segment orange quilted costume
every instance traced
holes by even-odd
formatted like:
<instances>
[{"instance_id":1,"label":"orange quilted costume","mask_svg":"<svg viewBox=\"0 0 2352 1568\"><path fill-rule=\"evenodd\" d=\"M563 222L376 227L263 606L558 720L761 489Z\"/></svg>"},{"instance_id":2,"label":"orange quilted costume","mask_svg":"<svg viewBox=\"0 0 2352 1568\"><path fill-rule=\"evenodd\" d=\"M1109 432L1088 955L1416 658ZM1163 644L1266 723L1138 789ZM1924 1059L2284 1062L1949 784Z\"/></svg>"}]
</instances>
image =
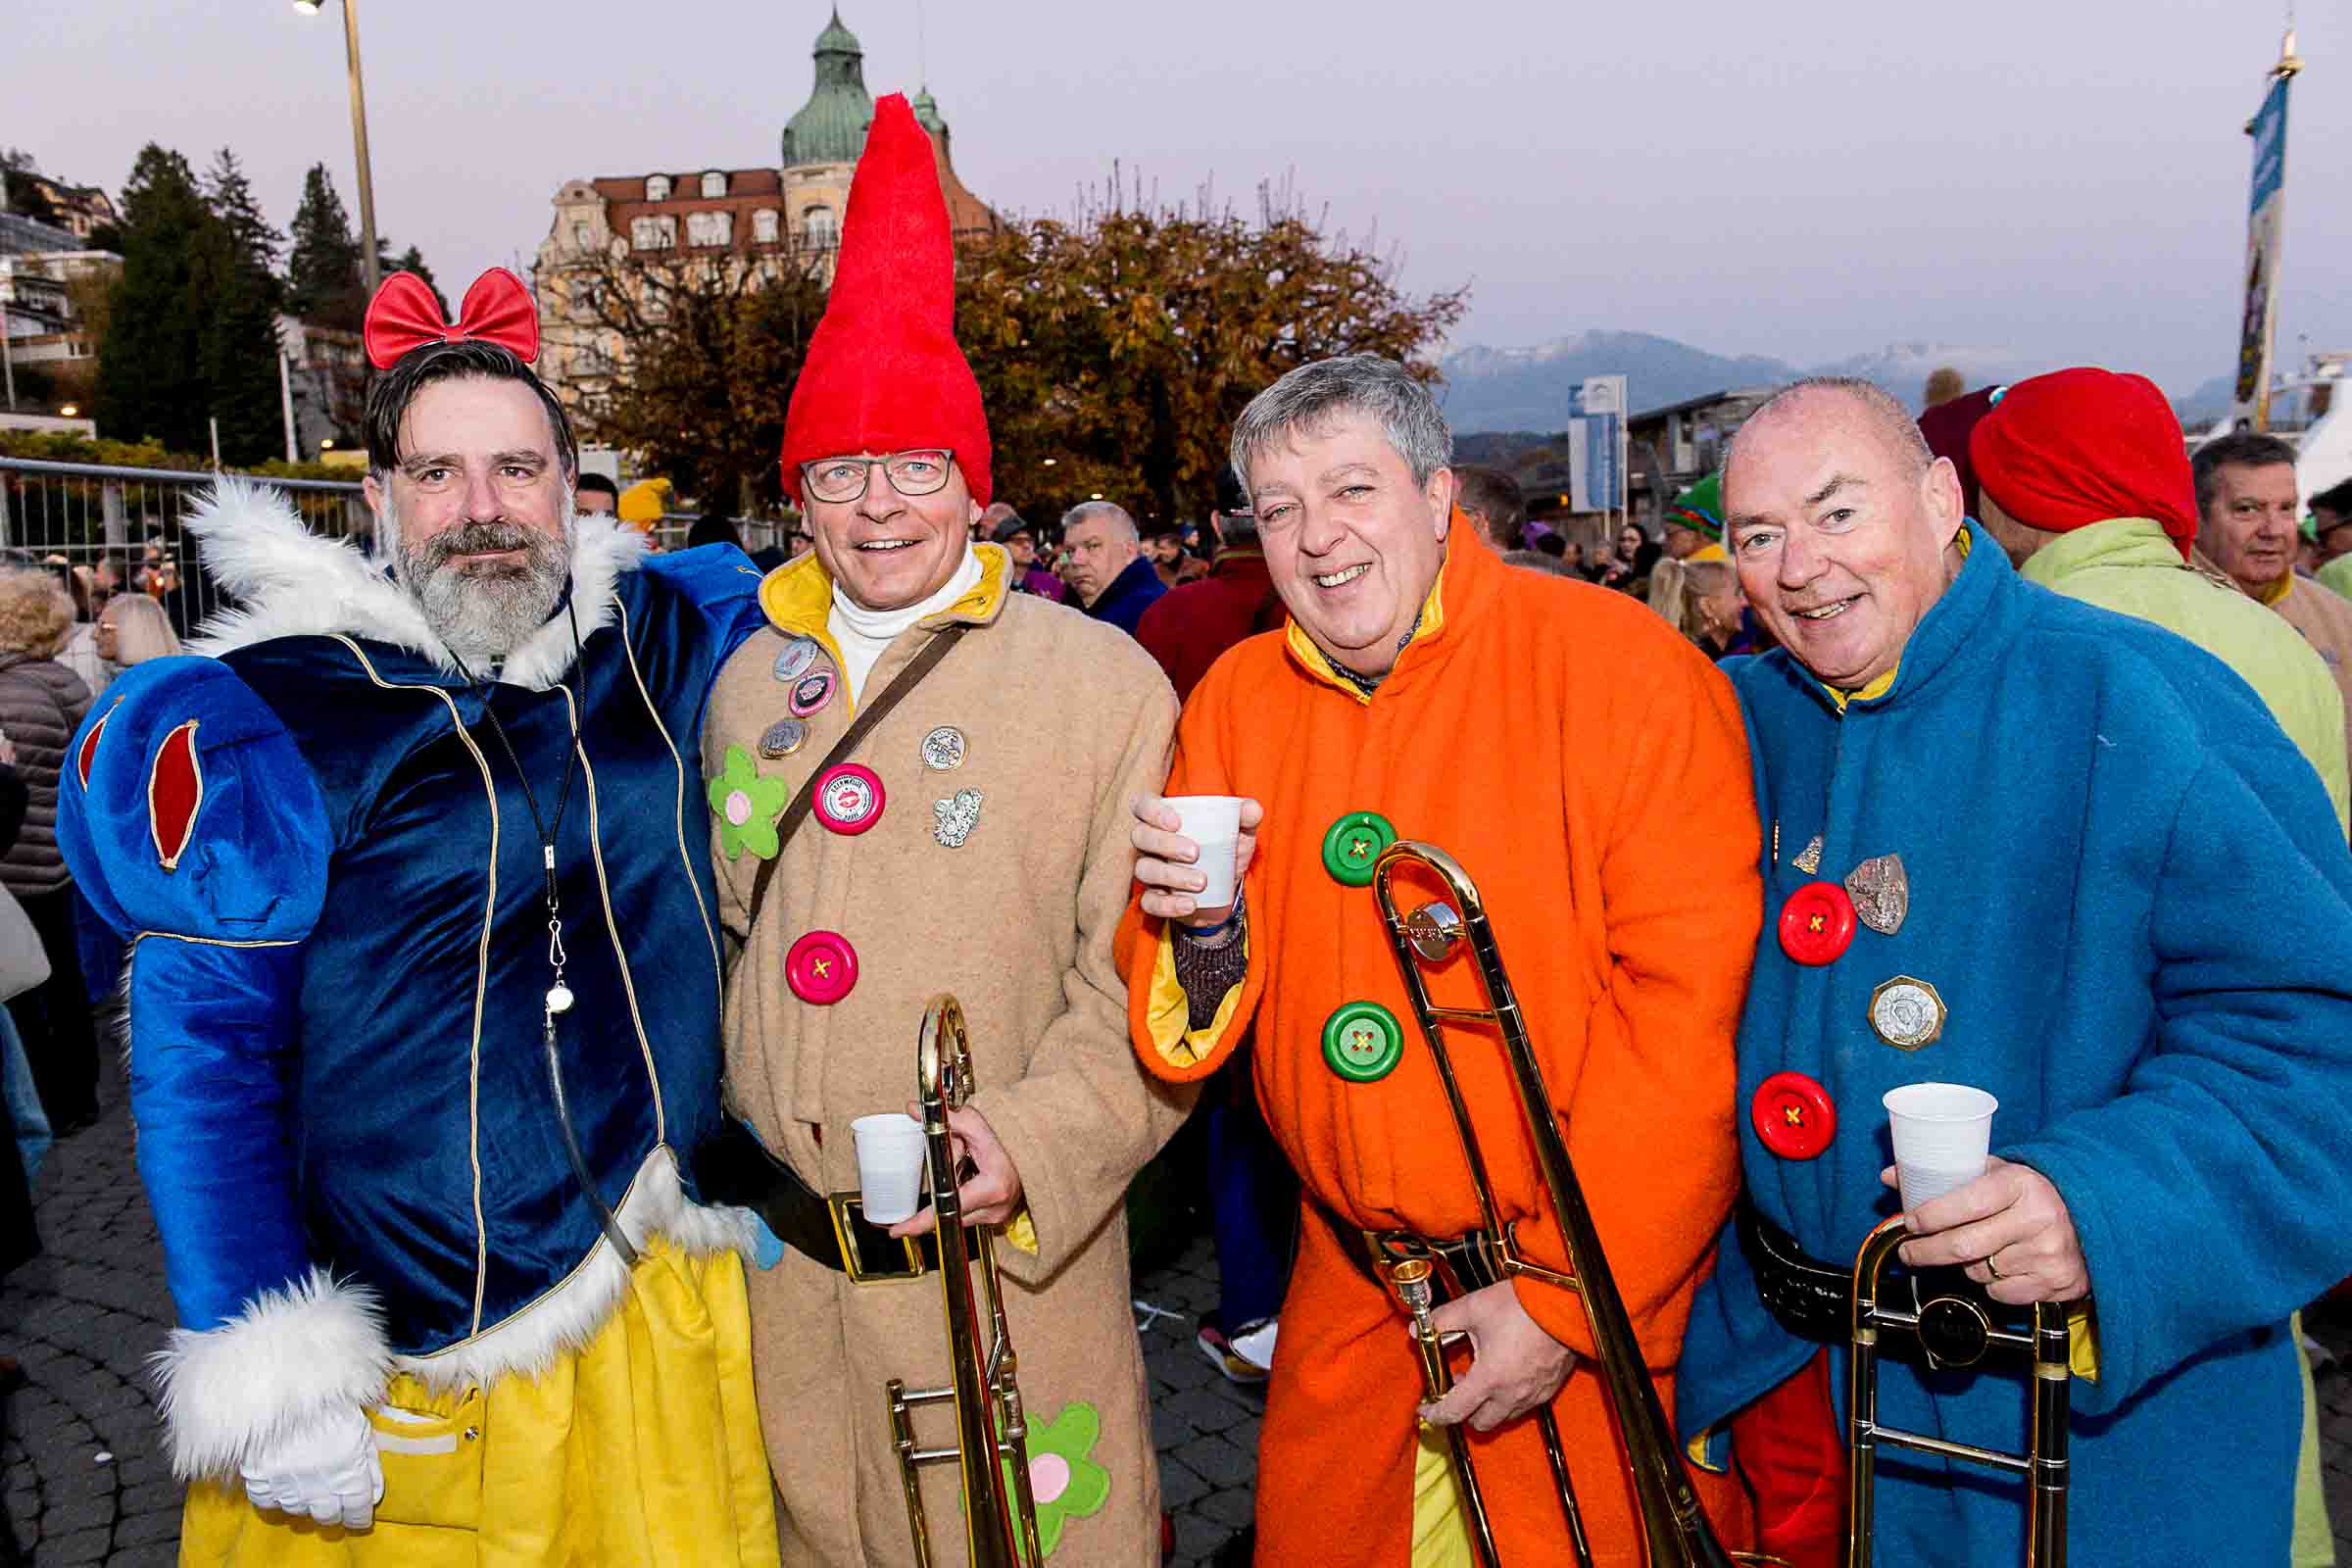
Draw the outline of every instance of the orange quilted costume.
<instances>
[{"instance_id":1,"label":"orange quilted costume","mask_svg":"<svg viewBox=\"0 0 2352 1568\"><path fill-rule=\"evenodd\" d=\"M1259 1458L1259 1561L1389 1567L1428 1559L1429 1498L1416 1502L1418 1368L1401 1315L1348 1254L1318 1204L1344 1224L1455 1237L1477 1223L1473 1191L1430 1054L1418 1034L1370 886L1348 886L1326 868L1326 830L1348 812L1377 811L1396 833L1449 850L1479 885L1565 1125L1570 1151L1666 1408L1690 1298L1737 1188L1732 1038L1759 922L1758 845L1744 734L1729 684L1640 603L1587 585L1505 565L1456 515L1447 559L1395 669L1367 698L1343 679L1298 625L1246 640L1211 668L1183 712L1168 793L1250 795L1267 811L1245 886L1249 970L1207 1027L1190 1031L1169 930L1130 906L1131 1029L1146 1069L1171 1081L1207 1076L1254 1021L1256 1087L1270 1126L1306 1188L1299 1253L1286 1301ZM1451 1030L1448 1041L1505 1219L1519 1218L1522 1249L1544 1263L1563 1263L1525 1133L1492 1031ZM1612 1427L1594 1369L1580 1362L1554 1402L1597 1559L1633 1563L1641 1553ZM1563 1528L1533 1421L1473 1438L1475 1459L1506 1562L1566 1561ZM1353 1082L1326 1063L1324 1030L1333 1010L1359 1000L1382 1004L1402 1025L1403 1053L1385 1077ZM1514 1286L1536 1321L1584 1358L1592 1348L1581 1306L1567 1290L1523 1279ZM1735 1545L1745 1538L1744 1503L1728 1478L1698 1475L1700 1494ZM1437 1004L1477 1005L1477 977L1459 954L1428 977ZM1404 909L1438 893L1411 873L1396 883Z\"/></svg>"}]
</instances>

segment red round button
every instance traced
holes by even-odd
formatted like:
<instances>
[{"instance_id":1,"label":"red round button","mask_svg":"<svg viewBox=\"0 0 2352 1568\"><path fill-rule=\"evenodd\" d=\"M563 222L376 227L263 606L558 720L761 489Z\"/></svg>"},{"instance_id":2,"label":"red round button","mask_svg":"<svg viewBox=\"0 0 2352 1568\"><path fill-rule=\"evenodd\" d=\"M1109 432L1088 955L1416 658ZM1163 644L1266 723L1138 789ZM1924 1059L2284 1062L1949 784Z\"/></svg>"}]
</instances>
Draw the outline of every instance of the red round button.
<instances>
[{"instance_id":1,"label":"red round button","mask_svg":"<svg viewBox=\"0 0 2352 1568\"><path fill-rule=\"evenodd\" d=\"M856 763L842 763L825 771L815 782L812 809L819 821L830 830L845 835L860 834L878 822L885 807L885 792L880 778L871 768Z\"/></svg>"},{"instance_id":2,"label":"red round button","mask_svg":"<svg viewBox=\"0 0 2352 1568\"><path fill-rule=\"evenodd\" d=\"M1831 1144L1836 1128L1836 1108L1824 1088L1805 1074L1784 1070L1768 1077L1759 1087L1751 1101L1750 1121L1762 1144L1775 1154L1789 1160L1809 1160L1821 1154Z\"/></svg>"},{"instance_id":3,"label":"red round button","mask_svg":"<svg viewBox=\"0 0 2352 1568\"><path fill-rule=\"evenodd\" d=\"M845 937L829 931L811 930L793 943L786 956L786 978L791 991L804 1002L819 1005L835 1004L850 994L858 979L858 961L854 948Z\"/></svg>"},{"instance_id":4,"label":"red round button","mask_svg":"<svg viewBox=\"0 0 2352 1568\"><path fill-rule=\"evenodd\" d=\"M1826 965L1840 956L1850 944L1857 924L1856 910L1846 891L1837 883L1819 879L1796 889L1784 905L1778 920L1778 938L1786 954L1796 962L1812 966Z\"/></svg>"}]
</instances>

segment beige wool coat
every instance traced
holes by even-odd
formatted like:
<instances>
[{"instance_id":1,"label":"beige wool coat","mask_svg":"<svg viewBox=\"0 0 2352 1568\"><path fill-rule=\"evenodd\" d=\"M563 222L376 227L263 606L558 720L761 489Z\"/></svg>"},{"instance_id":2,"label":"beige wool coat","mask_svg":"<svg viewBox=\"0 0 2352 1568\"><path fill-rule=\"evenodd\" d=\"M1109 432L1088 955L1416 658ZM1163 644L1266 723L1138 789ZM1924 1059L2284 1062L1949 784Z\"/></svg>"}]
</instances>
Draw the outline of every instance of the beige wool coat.
<instances>
[{"instance_id":1,"label":"beige wool coat","mask_svg":"<svg viewBox=\"0 0 2352 1568\"><path fill-rule=\"evenodd\" d=\"M983 545L981 584L894 642L867 676L863 694L876 696L946 623L969 623L960 643L873 731L855 755L884 785L882 817L856 836L832 831L812 814L786 845L755 933L745 923L760 852L725 823L731 752L737 785L756 764L760 820L771 820L849 727L855 712L826 625L832 584L813 555L779 567L761 588L770 621L721 670L703 734L722 923L741 950L729 968L724 1023L731 1106L817 1191L855 1191L859 1181L849 1122L914 1098L917 1027L933 995L956 994L968 1020L978 1107L1018 1166L1036 1250L999 1243L1037 1478L1058 1497L1039 1510L1059 1563L1151 1568L1159 1561L1157 1479L1130 1284L1122 1199L1130 1177L1180 1124L1190 1097L1142 1073L1126 1041L1125 985L1112 944L1132 885L1131 798L1161 786L1178 704L1154 662L1126 635L1063 607L1006 591L1008 559ZM936 1388L948 1370L938 1276L861 1285L792 1250L751 1281L756 1376L787 1564L901 1564L914 1560L882 1390L890 1377ZM796 635L816 639L835 685L797 751L775 760L760 752L805 674L780 682L775 663ZM823 1006L800 999L786 983L787 951L808 930L836 932L856 949L858 978L847 997ZM932 1467L923 1484L936 1562L965 1560L955 1467ZM959 848L942 843L934 804L979 790L979 816ZM927 765L924 738L949 727L963 739L960 766ZM953 1412L936 1406L915 1418L924 1445L953 1444Z\"/></svg>"}]
</instances>

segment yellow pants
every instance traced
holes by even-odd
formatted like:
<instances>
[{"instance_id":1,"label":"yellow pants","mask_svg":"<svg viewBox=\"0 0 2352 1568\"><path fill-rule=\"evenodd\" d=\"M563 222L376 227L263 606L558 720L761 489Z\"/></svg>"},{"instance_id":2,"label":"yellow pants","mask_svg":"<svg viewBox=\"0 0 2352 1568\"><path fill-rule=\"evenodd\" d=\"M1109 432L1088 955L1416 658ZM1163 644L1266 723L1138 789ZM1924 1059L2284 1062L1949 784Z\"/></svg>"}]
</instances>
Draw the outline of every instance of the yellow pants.
<instances>
[{"instance_id":1,"label":"yellow pants","mask_svg":"<svg viewBox=\"0 0 2352 1568\"><path fill-rule=\"evenodd\" d=\"M528 1568L555 1564L648 1568L770 1568L779 1559L770 1485L753 1389L743 1266L732 1252L696 1259L658 1240L645 1251L613 1317L583 1349L564 1355L534 1380L512 1375L484 1388L438 1396L405 1373L390 1381L384 1408L373 1413L386 1487L371 1529L350 1532L255 1509L240 1491L201 1482L187 1493L180 1552L182 1568Z\"/></svg>"}]
</instances>

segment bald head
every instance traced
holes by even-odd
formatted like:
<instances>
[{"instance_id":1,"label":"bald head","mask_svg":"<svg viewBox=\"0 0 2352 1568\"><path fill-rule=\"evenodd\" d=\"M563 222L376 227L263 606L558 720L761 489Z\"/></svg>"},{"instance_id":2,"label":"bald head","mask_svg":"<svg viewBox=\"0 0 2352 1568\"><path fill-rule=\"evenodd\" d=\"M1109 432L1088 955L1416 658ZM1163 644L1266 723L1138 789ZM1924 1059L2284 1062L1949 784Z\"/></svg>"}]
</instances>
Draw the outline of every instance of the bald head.
<instances>
[{"instance_id":1,"label":"bald head","mask_svg":"<svg viewBox=\"0 0 2352 1568\"><path fill-rule=\"evenodd\" d=\"M1913 417L1896 399L1875 384L1857 377L1803 377L1783 388L1757 407L1734 437L1725 461L1727 491L1731 465L1736 461L1751 431L1773 419L1789 417L1803 407L1823 399L1837 399L1852 405L1852 414L1868 428L1889 443L1892 457L1914 476L1924 473L1936 460Z\"/></svg>"}]
</instances>

